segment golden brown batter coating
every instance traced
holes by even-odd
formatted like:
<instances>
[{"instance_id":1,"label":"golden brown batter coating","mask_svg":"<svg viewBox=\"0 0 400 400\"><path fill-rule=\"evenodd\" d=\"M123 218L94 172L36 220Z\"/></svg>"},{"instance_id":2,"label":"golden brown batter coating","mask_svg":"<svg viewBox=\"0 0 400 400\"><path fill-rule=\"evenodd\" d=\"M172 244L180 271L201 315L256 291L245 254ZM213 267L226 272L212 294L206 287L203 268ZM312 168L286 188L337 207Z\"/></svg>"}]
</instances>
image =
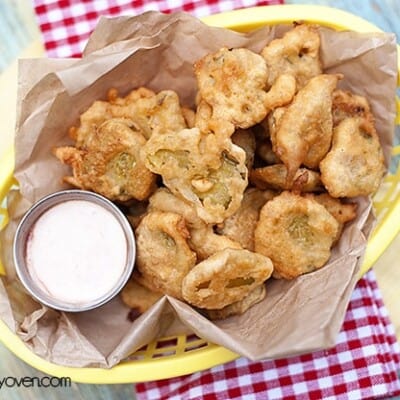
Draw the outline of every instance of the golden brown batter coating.
<instances>
[{"instance_id":1,"label":"golden brown batter coating","mask_svg":"<svg viewBox=\"0 0 400 400\"><path fill-rule=\"evenodd\" d=\"M221 309L228 305L241 300L271 276L273 266L270 259L262 255L251 252L247 250L226 249L216 253L198 264L190 271L183 281L182 292L184 299L191 304L200 308L213 309Z\"/></svg>"},{"instance_id":2,"label":"golden brown batter coating","mask_svg":"<svg viewBox=\"0 0 400 400\"><path fill-rule=\"evenodd\" d=\"M247 169L245 165L245 152L228 139L221 142L214 134L203 135L198 128L183 130L175 134L153 135L143 149L143 158L147 167L153 172L161 175L164 183L174 194L191 203L195 206L198 215L207 223L217 223L235 212L239 206L245 189L247 185Z\"/></svg>"},{"instance_id":3,"label":"golden brown batter coating","mask_svg":"<svg viewBox=\"0 0 400 400\"><path fill-rule=\"evenodd\" d=\"M190 248L188 244L189 232L187 228L183 217L174 213L153 211L149 213L144 217L136 230L137 260L137 267L140 274L143 279L138 281L153 291L164 293L182 299L181 287L183 279L196 263L196 255Z\"/></svg>"},{"instance_id":4,"label":"golden brown batter coating","mask_svg":"<svg viewBox=\"0 0 400 400\"><path fill-rule=\"evenodd\" d=\"M250 308L254 305L260 302L266 297L266 291L264 283L253 290L241 300L228 305L223 308L219 310L203 310L209 319L214 320L224 319L236 315L242 315Z\"/></svg>"},{"instance_id":5,"label":"golden brown batter coating","mask_svg":"<svg viewBox=\"0 0 400 400\"><path fill-rule=\"evenodd\" d=\"M347 197L366 196L375 192L378 188L382 180L385 170L384 157L378 136L373 125L368 122L363 118L346 118L334 129L332 147L329 152L320 164L321 178L330 195L334 197Z\"/></svg>"},{"instance_id":6,"label":"golden brown batter coating","mask_svg":"<svg viewBox=\"0 0 400 400\"><path fill-rule=\"evenodd\" d=\"M195 63L195 72L201 97L205 102L211 106L213 118L231 122L237 127L247 128L264 119L266 115L265 99L266 95L265 89L268 74L266 64L263 58L259 55L243 48L234 49L222 48L216 52L207 55Z\"/></svg>"},{"instance_id":7,"label":"golden brown batter coating","mask_svg":"<svg viewBox=\"0 0 400 400\"><path fill-rule=\"evenodd\" d=\"M325 207L332 216L336 219L339 224L339 228L335 242L340 239L341 234L345 223L349 222L356 218L357 214L357 203L344 203L341 199L335 198L331 196L327 193L323 193L318 195L312 194L305 195L309 196Z\"/></svg>"},{"instance_id":8,"label":"golden brown batter coating","mask_svg":"<svg viewBox=\"0 0 400 400\"><path fill-rule=\"evenodd\" d=\"M268 68L268 83L270 87L281 74L292 74L296 79L298 88L302 87L307 83L309 79L322 73L321 63L319 58L320 40L319 34L316 28L312 26L303 24L299 24L289 31L281 38L272 40L263 50L261 54L266 61Z\"/></svg>"},{"instance_id":9,"label":"golden brown batter coating","mask_svg":"<svg viewBox=\"0 0 400 400\"><path fill-rule=\"evenodd\" d=\"M299 168L295 174L293 182L288 182L287 177L287 167L283 164L277 164L254 169L250 174L250 181L256 186L261 189L289 190L291 189L297 192L314 192L323 190L323 187L319 172L310 170L306 168Z\"/></svg>"},{"instance_id":10,"label":"golden brown batter coating","mask_svg":"<svg viewBox=\"0 0 400 400\"><path fill-rule=\"evenodd\" d=\"M217 252L226 249L242 249L242 246L236 241L231 239L227 236L215 233L211 225L204 225L203 227L191 229L190 232L190 238L189 243L191 248L196 252L198 261L204 260L211 256Z\"/></svg>"},{"instance_id":11,"label":"golden brown batter coating","mask_svg":"<svg viewBox=\"0 0 400 400\"><path fill-rule=\"evenodd\" d=\"M333 115L333 125L336 126L345 118L359 117L364 119L368 122L374 124L374 118L370 109L369 103L365 97L358 95L356 95L349 91L335 90L333 93L332 111Z\"/></svg>"},{"instance_id":12,"label":"golden brown batter coating","mask_svg":"<svg viewBox=\"0 0 400 400\"><path fill-rule=\"evenodd\" d=\"M248 170L252 169L254 161L256 146L256 141L255 136L252 130L248 129L247 130L241 129L237 129L234 133L231 138L233 143L241 148L245 151L246 157L246 161L245 163Z\"/></svg>"},{"instance_id":13,"label":"golden brown batter coating","mask_svg":"<svg viewBox=\"0 0 400 400\"><path fill-rule=\"evenodd\" d=\"M157 94L146 88L140 88L130 92L126 97L118 97L118 92L114 89L110 89L108 93L108 101L95 101L80 117L80 123L78 127L72 127L69 133L71 138L76 142L75 146L78 148L84 148L95 130L103 123L108 120L115 118L131 120L131 125L135 125L137 131L141 131L147 140L153 132L159 132L163 133L183 129L187 127L178 96L174 91L168 90L162 91Z\"/></svg>"},{"instance_id":14,"label":"golden brown batter coating","mask_svg":"<svg viewBox=\"0 0 400 400\"><path fill-rule=\"evenodd\" d=\"M135 310L138 314L142 314L145 312L155 303L163 296L163 294L152 291L139 283L133 276L127 283L122 290L120 294L122 302L133 310Z\"/></svg>"},{"instance_id":15,"label":"golden brown batter coating","mask_svg":"<svg viewBox=\"0 0 400 400\"><path fill-rule=\"evenodd\" d=\"M277 122L276 133L271 135L272 142L274 151L286 166L288 171L288 182L292 182L298 169L302 164L312 169L318 167L319 163L328 152L331 144L332 134L332 93L340 76L338 75L329 75L325 74L311 78L305 86L298 92L293 101L286 109Z\"/></svg>"},{"instance_id":16,"label":"golden brown batter coating","mask_svg":"<svg viewBox=\"0 0 400 400\"><path fill-rule=\"evenodd\" d=\"M267 190L268 191L262 191L255 188L248 188L245 192L239 209L231 216L224 220L225 221L217 226L217 232L222 235L240 244L241 247L254 252L254 231L258 221L260 210L268 200L271 200L276 194L275 192Z\"/></svg>"},{"instance_id":17,"label":"golden brown batter coating","mask_svg":"<svg viewBox=\"0 0 400 400\"><path fill-rule=\"evenodd\" d=\"M161 187L149 198L149 202L148 211L157 211L170 212L182 215L184 217L186 224L189 228L203 228L205 225L204 221L197 215L194 205L173 194L168 188Z\"/></svg>"},{"instance_id":18,"label":"golden brown batter coating","mask_svg":"<svg viewBox=\"0 0 400 400\"><path fill-rule=\"evenodd\" d=\"M315 270L322 267L329 260L331 247L336 237L339 225L335 218L320 204L315 200L285 191L266 203L261 210L258 224L255 231L255 251L272 259L274 267L273 276L277 278L292 279L298 276Z\"/></svg>"},{"instance_id":19,"label":"golden brown batter coating","mask_svg":"<svg viewBox=\"0 0 400 400\"><path fill-rule=\"evenodd\" d=\"M64 180L74 186L84 189L91 190L103 195L111 200L123 202L133 199L142 200L147 199L155 189L156 176L141 162L140 152L146 141L141 132L136 130L136 126L131 124L129 120L117 119L110 119L102 124L88 135L85 148L79 149L72 147L59 147L54 150L56 157L64 163L72 167L73 177L64 177Z\"/></svg>"}]
</instances>

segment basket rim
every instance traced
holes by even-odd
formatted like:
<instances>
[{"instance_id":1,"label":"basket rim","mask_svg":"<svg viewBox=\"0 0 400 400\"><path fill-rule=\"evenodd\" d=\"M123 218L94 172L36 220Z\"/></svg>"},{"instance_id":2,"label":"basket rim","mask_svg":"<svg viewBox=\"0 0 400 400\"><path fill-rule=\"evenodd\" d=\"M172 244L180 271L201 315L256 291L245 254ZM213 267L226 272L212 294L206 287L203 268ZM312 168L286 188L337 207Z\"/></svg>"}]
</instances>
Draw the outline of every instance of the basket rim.
<instances>
[{"instance_id":1,"label":"basket rim","mask_svg":"<svg viewBox=\"0 0 400 400\"><path fill-rule=\"evenodd\" d=\"M225 348L211 343L206 347L177 355L147 360L132 361L122 362L111 368L81 367L65 367L46 360L33 353L18 336L14 334L4 321L0 320L0 339L7 348L19 358L35 368L52 376L69 377L75 382L97 384L114 384L142 382L175 377L207 369L237 359L239 355ZM359 32L383 32L378 27L364 19L348 12L336 8L318 5L275 5L253 7L216 14L200 19L208 25L242 31L255 29L264 25L283 23L290 23L296 20L303 20L340 30L351 30ZM378 232L368 244L360 276L366 272L383 252L400 230L400 227L393 227L385 232ZM4 198L13 181L14 159L14 150L12 146L6 154L1 163L3 167L0 171L0 198ZM386 220L400 218L400 195L395 205L385 217ZM398 65L400 70L400 55L398 51ZM385 248L377 242L384 240ZM400 75L398 85L400 87Z\"/></svg>"}]
</instances>

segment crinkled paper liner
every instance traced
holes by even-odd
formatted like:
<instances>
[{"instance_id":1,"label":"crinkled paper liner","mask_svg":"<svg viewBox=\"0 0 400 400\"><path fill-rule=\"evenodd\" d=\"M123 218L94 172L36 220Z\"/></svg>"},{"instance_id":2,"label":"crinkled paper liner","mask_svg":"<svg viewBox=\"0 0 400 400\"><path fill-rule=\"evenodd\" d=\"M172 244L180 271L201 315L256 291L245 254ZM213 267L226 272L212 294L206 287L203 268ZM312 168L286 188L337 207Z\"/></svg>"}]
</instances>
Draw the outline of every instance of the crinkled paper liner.
<instances>
[{"instance_id":1,"label":"crinkled paper liner","mask_svg":"<svg viewBox=\"0 0 400 400\"><path fill-rule=\"evenodd\" d=\"M268 280L266 298L243 315L212 323L181 301L166 296L132 323L127 318L128 310L118 297L98 309L74 314L55 311L41 305L30 298L16 277L12 259L12 241L18 221L31 204L47 194L66 188L61 183L61 177L68 174L69 168L59 163L51 153L53 147L70 143L67 134L68 127L77 123L79 116L94 100L104 98L108 89L114 87L124 94L137 86L146 86L156 91L171 89L179 94L182 105L193 106L196 90L193 63L206 54L222 47L246 47L258 53L272 38L282 35L288 26L268 27L246 34L206 26L195 18L182 13L166 15L153 11L139 16L101 19L89 41L82 59L32 59L19 61L19 74L15 173L20 185L20 191L12 191L8 198L10 223L1 234L2 256L8 275L0 281L0 315L3 321L38 355L54 363L77 367L111 367L140 347L158 337L173 333L192 331L211 342L217 343L253 360L287 356L332 346L340 329L366 245L366 241L374 223L371 202L368 198L359 198L358 218L347 226L338 245L334 248L330 261L324 268L291 281ZM388 164L394 128L397 65L395 36L391 34L359 34L348 32L339 33L321 27L323 67L326 72L339 72L345 75L339 86L367 96L370 101Z\"/></svg>"}]
</instances>

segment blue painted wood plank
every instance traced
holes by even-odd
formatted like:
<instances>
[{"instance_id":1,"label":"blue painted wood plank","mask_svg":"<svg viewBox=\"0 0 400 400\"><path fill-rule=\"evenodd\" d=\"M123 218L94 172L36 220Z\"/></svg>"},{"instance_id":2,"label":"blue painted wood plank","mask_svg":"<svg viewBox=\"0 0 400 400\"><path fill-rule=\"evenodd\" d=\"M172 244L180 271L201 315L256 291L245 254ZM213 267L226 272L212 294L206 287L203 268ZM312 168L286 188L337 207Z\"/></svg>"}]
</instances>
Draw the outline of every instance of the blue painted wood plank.
<instances>
[{"instance_id":1,"label":"blue painted wood plank","mask_svg":"<svg viewBox=\"0 0 400 400\"><path fill-rule=\"evenodd\" d=\"M400 0L312 0L286 0L285 4L317 4L342 9L367 20L386 32L392 32L396 34L398 43L400 40Z\"/></svg>"},{"instance_id":2,"label":"blue painted wood plank","mask_svg":"<svg viewBox=\"0 0 400 400\"><path fill-rule=\"evenodd\" d=\"M0 72L6 68L18 55L38 34L38 29L36 25L36 22L33 17L32 3L27 0L0 0Z\"/></svg>"}]
</instances>

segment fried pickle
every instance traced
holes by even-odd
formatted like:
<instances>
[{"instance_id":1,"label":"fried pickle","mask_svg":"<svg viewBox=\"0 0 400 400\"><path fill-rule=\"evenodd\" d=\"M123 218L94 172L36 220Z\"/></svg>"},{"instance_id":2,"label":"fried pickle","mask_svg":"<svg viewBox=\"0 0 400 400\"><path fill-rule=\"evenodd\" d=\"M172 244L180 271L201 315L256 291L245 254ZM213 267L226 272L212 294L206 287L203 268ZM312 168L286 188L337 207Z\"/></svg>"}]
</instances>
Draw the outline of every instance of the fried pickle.
<instances>
[{"instance_id":1,"label":"fried pickle","mask_svg":"<svg viewBox=\"0 0 400 400\"><path fill-rule=\"evenodd\" d=\"M268 70L268 85L272 86L276 79L282 74L292 74L296 79L298 88L302 88L310 79L322 73L321 63L319 58L320 40L319 33L315 27L303 24L299 24L285 34L282 38L274 39L262 50L261 54L264 58L267 64Z\"/></svg>"},{"instance_id":2,"label":"fried pickle","mask_svg":"<svg viewBox=\"0 0 400 400\"><path fill-rule=\"evenodd\" d=\"M187 302L212 320L240 315L266 297L265 281L272 276L278 279L292 279L323 267L329 260L332 248L339 239L345 224L356 217L357 205L349 202L348 197L371 194L378 188L385 170L384 160L371 109L366 98L347 91L335 89L342 74L323 74L320 58L320 35L316 26L297 24L281 38L273 40L258 54L244 48L229 49L224 47L198 60L193 66L198 86L195 111L182 105L176 92L167 89L157 93L142 86L121 97L116 88L108 90L107 101L95 101L80 117L79 125L70 129L69 134L76 146L55 148L55 156L72 167L72 176L64 177L65 181L79 188L95 191L117 202L130 221L136 235L136 267L130 280L121 291L121 299L136 316L145 312L165 294Z\"/></svg>"},{"instance_id":3,"label":"fried pickle","mask_svg":"<svg viewBox=\"0 0 400 400\"><path fill-rule=\"evenodd\" d=\"M120 294L121 299L125 305L134 310L139 314L142 314L147 311L150 307L160 299L163 295L162 293L154 292L142 285L132 276L122 290Z\"/></svg>"},{"instance_id":4,"label":"fried pickle","mask_svg":"<svg viewBox=\"0 0 400 400\"><path fill-rule=\"evenodd\" d=\"M270 277L273 270L273 266L271 261L268 257L245 250L225 249L214 254L194 267L183 280L182 293L185 300L189 303L200 308L213 309L221 309L228 305L241 300L257 287Z\"/></svg>"},{"instance_id":5,"label":"fried pickle","mask_svg":"<svg viewBox=\"0 0 400 400\"><path fill-rule=\"evenodd\" d=\"M127 105L135 102L140 99L145 98L153 97L157 94L155 92L145 87L140 87L129 92L126 96L120 98L119 93L116 88L112 88L108 90L107 94L107 98L108 102L112 104L123 105Z\"/></svg>"},{"instance_id":6,"label":"fried pickle","mask_svg":"<svg viewBox=\"0 0 400 400\"><path fill-rule=\"evenodd\" d=\"M378 188L385 172L384 158L378 135L373 125L363 118L346 118L334 129L332 147L328 154L320 163L321 179L330 195L334 197L346 197L367 196L374 193Z\"/></svg>"},{"instance_id":7,"label":"fried pickle","mask_svg":"<svg viewBox=\"0 0 400 400\"><path fill-rule=\"evenodd\" d=\"M140 157L140 152L146 141L141 132L136 130L136 126L130 124L128 120L116 119L110 119L102 124L90 134L86 141L85 149L78 149L74 147L61 147L54 149L55 156L62 162L72 167L73 176L64 178L65 182L82 189L91 190L103 195L111 200L123 202L133 199L144 200L154 191L155 187L156 176L145 166Z\"/></svg>"},{"instance_id":8,"label":"fried pickle","mask_svg":"<svg viewBox=\"0 0 400 400\"><path fill-rule=\"evenodd\" d=\"M284 106L290 103L294 97L296 92L296 80L292 75L288 74L279 75L272 85L270 89L266 94L264 103L266 107L266 114L276 108Z\"/></svg>"},{"instance_id":9,"label":"fried pickle","mask_svg":"<svg viewBox=\"0 0 400 400\"><path fill-rule=\"evenodd\" d=\"M198 261L206 259L217 252L226 249L240 249L243 247L236 241L231 239L227 236L215 233L211 225L205 225L201 227L190 229L190 234L189 245L196 253Z\"/></svg>"},{"instance_id":10,"label":"fried pickle","mask_svg":"<svg viewBox=\"0 0 400 400\"><path fill-rule=\"evenodd\" d=\"M142 154L144 160L149 169L162 176L165 181L181 178L184 176L190 179L199 174L205 168L218 168L221 164L220 159L220 155L225 148L225 144L218 141L214 135L203 135L197 127L190 129L185 129L178 132L162 135L153 135L147 142L143 149ZM240 150L244 162L245 156L244 151Z\"/></svg>"},{"instance_id":11,"label":"fried pickle","mask_svg":"<svg viewBox=\"0 0 400 400\"><path fill-rule=\"evenodd\" d=\"M222 142L233 135L235 131L235 127L233 123L219 119L214 118L212 114L212 107L203 100L200 100L196 110L194 126L198 128L202 134L212 134L219 138Z\"/></svg>"},{"instance_id":12,"label":"fried pickle","mask_svg":"<svg viewBox=\"0 0 400 400\"><path fill-rule=\"evenodd\" d=\"M110 90L108 94L109 101L95 101L80 117L80 123L78 127L71 127L69 135L75 142L76 148L85 148L93 132L104 122L110 119L117 118L130 120L132 125L136 125L136 130L140 130L147 140L154 131L164 133L183 129L187 127L179 101L178 95L173 91L169 90L162 91L157 94L145 88L140 88L131 92L124 98L118 97L117 90Z\"/></svg>"},{"instance_id":13,"label":"fried pickle","mask_svg":"<svg viewBox=\"0 0 400 400\"><path fill-rule=\"evenodd\" d=\"M269 139L271 142L272 147L272 143L276 143L276 135L281 119L285 113L286 109L285 107L277 107L270 113L269 113L267 117L262 123L262 124L267 127L264 129L267 129L269 134ZM279 159L277 155L274 153L276 158Z\"/></svg>"},{"instance_id":14,"label":"fried pickle","mask_svg":"<svg viewBox=\"0 0 400 400\"><path fill-rule=\"evenodd\" d=\"M160 292L182 299L182 295L181 288L183 279L196 263L196 255L190 248L188 244L189 232L186 226L184 218L180 215L174 213L153 211L147 214L142 220L136 230L137 260L137 268L142 278L138 281L153 291Z\"/></svg>"},{"instance_id":15,"label":"fried pickle","mask_svg":"<svg viewBox=\"0 0 400 400\"><path fill-rule=\"evenodd\" d=\"M287 182L287 167L283 164L277 164L255 169L251 171L249 176L250 182L260 189L265 190L265 189L286 190L291 189L296 192L318 192L323 190L323 187L319 172L310 170L306 168L299 168L295 174L293 182Z\"/></svg>"},{"instance_id":16,"label":"fried pickle","mask_svg":"<svg viewBox=\"0 0 400 400\"><path fill-rule=\"evenodd\" d=\"M354 94L350 91L336 90L333 93L332 109L333 119L333 127L337 126L343 119L347 118L358 117L363 118L367 122L374 124L374 118L370 109L369 103L365 97L358 95Z\"/></svg>"},{"instance_id":17,"label":"fried pickle","mask_svg":"<svg viewBox=\"0 0 400 400\"><path fill-rule=\"evenodd\" d=\"M268 75L265 61L261 56L249 50L242 48L234 49L222 48L216 52L207 55L195 63L195 72L201 98L212 107L212 118L231 122L237 127L246 129L265 118L266 114L265 100L266 96L265 88Z\"/></svg>"},{"instance_id":18,"label":"fried pickle","mask_svg":"<svg viewBox=\"0 0 400 400\"><path fill-rule=\"evenodd\" d=\"M277 278L292 279L298 276L321 268L328 260L331 254L330 249L337 235L339 225L335 218L320 204L315 200L298 195L288 191L284 191L278 196L267 202L261 210L259 221L255 230L255 251L268 257L272 260L274 267L273 277Z\"/></svg>"},{"instance_id":19,"label":"fried pickle","mask_svg":"<svg viewBox=\"0 0 400 400\"><path fill-rule=\"evenodd\" d=\"M245 165L245 152L239 147L235 145L228 139L222 142L213 134L203 135L198 128L184 129L176 134L153 135L143 148L143 158L147 167L153 172L161 175L164 183L174 194L191 203L195 206L198 215L207 223L217 223L235 212L239 206L245 189L247 185L247 169Z\"/></svg>"},{"instance_id":20,"label":"fried pickle","mask_svg":"<svg viewBox=\"0 0 400 400\"><path fill-rule=\"evenodd\" d=\"M153 211L157 211L170 212L182 215L184 217L186 224L189 228L203 228L205 225L204 221L197 215L196 210L193 204L184 200L179 197L175 196L169 189L165 188L159 188L149 199L149 205L147 210L150 212Z\"/></svg>"},{"instance_id":21,"label":"fried pickle","mask_svg":"<svg viewBox=\"0 0 400 400\"><path fill-rule=\"evenodd\" d=\"M288 183L292 182L299 167L303 164L307 167L312 169L318 167L319 163L327 153L331 145L332 131L332 115L331 111L332 103L332 93L340 76L338 75L329 75L325 74L311 78L308 82L297 94L293 101L279 118L275 134L270 133L274 151L277 155L287 167L287 177Z\"/></svg>"},{"instance_id":22,"label":"fried pickle","mask_svg":"<svg viewBox=\"0 0 400 400\"><path fill-rule=\"evenodd\" d=\"M140 127L147 140L153 133L160 133L162 134L179 131L187 127L182 111L177 93L171 90L164 90L153 96L140 98L135 101L122 106L116 105L112 105L112 114L116 117L130 118Z\"/></svg>"},{"instance_id":23,"label":"fried pickle","mask_svg":"<svg viewBox=\"0 0 400 400\"><path fill-rule=\"evenodd\" d=\"M258 221L260 210L265 203L276 195L276 193L272 191L262 191L255 188L248 188L245 192L239 209L231 216L226 219L220 224L218 224L216 229L217 233L237 242L243 248L254 252L254 231Z\"/></svg>"},{"instance_id":24,"label":"fried pickle","mask_svg":"<svg viewBox=\"0 0 400 400\"><path fill-rule=\"evenodd\" d=\"M228 305L221 309L217 310L205 310L203 311L208 318L212 320L218 320L227 318L232 316L244 314L247 310L264 299L266 295L266 291L264 283L254 289L241 300Z\"/></svg>"},{"instance_id":25,"label":"fried pickle","mask_svg":"<svg viewBox=\"0 0 400 400\"><path fill-rule=\"evenodd\" d=\"M327 193L323 193L318 195L311 195L314 199L325 207L334 217L339 223L343 224L352 220L356 217L357 205L356 203L343 203L342 199L334 198Z\"/></svg>"},{"instance_id":26,"label":"fried pickle","mask_svg":"<svg viewBox=\"0 0 400 400\"><path fill-rule=\"evenodd\" d=\"M245 130L243 129L239 129L234 132L231 138L233 143L238 146L244 150L246 155L246 159L245 163L248 170L252 169L254 163L254 159L256 147L256 141L254 133L249 129Z\"/></svg>"},{"instance_id":27,"label":"fried pickle","mask_svg":"<svg viewBox=\"0 0 400 400\"><path fill-rule=\"evenodd\" d=\"M335 242L339 240L345 224L350 221L356 218L357 212L357 203L344 203L341 199L335 198L326 193L316 195L314 194L308 194L305 196L309 196L325 207L332 216L336 219L339 224L339 227Z\"/></svg>"}]
</instances>

